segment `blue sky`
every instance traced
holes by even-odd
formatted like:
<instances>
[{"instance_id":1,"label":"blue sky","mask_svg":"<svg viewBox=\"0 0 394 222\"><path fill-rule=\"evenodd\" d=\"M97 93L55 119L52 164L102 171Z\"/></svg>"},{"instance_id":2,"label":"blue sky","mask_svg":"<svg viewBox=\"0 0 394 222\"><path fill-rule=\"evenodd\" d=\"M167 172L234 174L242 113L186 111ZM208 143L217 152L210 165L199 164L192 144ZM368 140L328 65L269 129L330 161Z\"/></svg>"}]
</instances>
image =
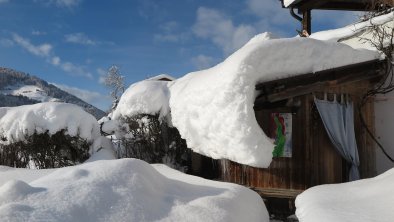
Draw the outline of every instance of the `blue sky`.
<instances>
[{"instance_id":1,"label":"blue sky","mask_svg":"<svg viewBox=\"0 0 394 222\"><path fill-rule=\"evenodd\" d=\"M287 9L281 9L280 0L118 0L0 0L0 66L11 68L31 74L62 87L103 110L107 110L111 104L108 91L100 80L111 65L119 65L127 86L137 81L163 73L178 77L190 72L209 67L221 61L256 34L268 31L282 37L294 37L301 24L291 17ZM313 15L313 31L340 27L355 21L358 17L353 13L315 11Z\"/></svg>"}]
</instances>

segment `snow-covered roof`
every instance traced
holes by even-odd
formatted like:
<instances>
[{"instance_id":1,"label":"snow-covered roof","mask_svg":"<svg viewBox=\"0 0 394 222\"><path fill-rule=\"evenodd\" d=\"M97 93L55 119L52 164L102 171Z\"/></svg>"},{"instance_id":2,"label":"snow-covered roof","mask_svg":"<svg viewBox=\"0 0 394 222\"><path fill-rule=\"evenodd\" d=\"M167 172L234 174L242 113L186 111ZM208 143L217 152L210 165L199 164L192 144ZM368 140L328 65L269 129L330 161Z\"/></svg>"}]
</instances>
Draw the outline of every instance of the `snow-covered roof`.
<instances>
[{"instance_id":1,"label":"snow-covered roof","mask_svg":"<svg viewBox=\"0 0 394 222\"><path fill-rule=\"evenodd\" d=\"M258 167L268 167L271 161L273 146L272 142L262 131L256 120L253 106L257 93L254 87L257 83L299 75L371 60L378 58L379 53L367 50L356 50L344 44L305 38L273 39L269 40L257 36L244 46L221 63L212 68L206 70L190 73L176 80L170 86L170 105L173 125L178 128L182 138L186 139L188 147L199 153L215 158L225 158L240 163Z\"/></svg>"},{"instance_id":2,"label":"snow-covered roof","mask_svg":"<svg viewBox=\"0 0 394 222\"><path fill-rule=\"evenodd\" d=\"M153 77L151 77L145 80L151 80L166 81L172 81L176 79L176 78L171 76L167 74L161 74Z\"/></svg>"},{"instance_id":3,"label":"snow-covered roof","mask_svg":"<svg viewBox=\"0 0 394 222\"><path fill-rule=\"evenodd\" d=\"M354 48L363 48L371 50L377 50L367 41L364 39L372 39L371 30L371 25L379 25L383 27L383 25L386 29L390 28L394 28L394 11L390 12L373 18L369 20L364 21L349 25L341 28L313 33L310 37L315 39L327 41L338 41L348 45Z\"/></svg>"},{"instance_id":4,"label":"snow-covered roof","mask_svg":"<svg viewBox=\"0 0 394 222\"><path fill-rule=\"evenodd\" d=\"M257 93L254 86L258 83L295 76L372 60L379 58L379 53L367 50L358 50L341 43L305 38L271 39L270 33L263 33L250 40L246 45L230 56L223 62L209 69L190 73L172 82L146 81L139 82L130 86L121 98L118 106L113 115L115 119L121 116L129 116L143 113L152 114L159 113L161 117L169 116L170 110L172 123L179 131L181 135L187 142L188 147L201 154L217 159L222 158L257 167L268 167L272 158L273 143L262 131L256 120L253 106Z\"/></svg>"},{"instance_id":5,"label":"snow-covered roof","mask_svg":"<svg viewBox=\"0 0 394 222\"><path fill-rule=\"evenodd\" d=\"M161 119L169 115L170 109L168 103L170 95L168 88L168 81L153 81L145 80L131 85L124 93L121 97L117 106L116 110L113 112L111 117L114 119L118 119L123 116L131 116L141 114L159 114Z\"/></svg>"},{"instance_id":6,"label":"snow-covered roof","mask_svg":"<svg viewBox=\"0 0 394 222\"><path fill-rule=\"evenodd\" d=\"M283 0L283 5L286 7L288 7L295 2L301 1L299 0Z\"/></svg>"},{"instance_id":7,"label":"snow-covered roof","mask_svg":"<svg viewBox=\"0 0 394 222\"><path fill-rule=\"evenodd\" d=\"M0 140L0 143L4 144L8 144L12 142L20 141L24 140L26 135L31 135L35 132L39 133L43 133L47 130L49 134L53 134L65 128L67 134L73 136L79 135L82 138L92 141L100 136L97 120L91 115L78 106L72 104L53 102L47 102L31 105L27 105L16 107L0 107L0 135L5 137L7 141Z\"/></svg>"}]
</instances>

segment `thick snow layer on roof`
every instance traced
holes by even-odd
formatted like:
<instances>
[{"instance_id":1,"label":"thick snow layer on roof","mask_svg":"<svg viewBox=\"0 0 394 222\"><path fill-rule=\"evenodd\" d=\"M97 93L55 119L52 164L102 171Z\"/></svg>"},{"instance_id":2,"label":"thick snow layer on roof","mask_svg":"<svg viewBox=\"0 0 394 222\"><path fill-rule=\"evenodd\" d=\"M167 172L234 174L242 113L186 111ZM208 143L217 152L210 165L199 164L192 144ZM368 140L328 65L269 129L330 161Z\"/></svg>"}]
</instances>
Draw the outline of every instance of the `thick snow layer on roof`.
<instances>
[{"instance_id":1,"label":"thick snow layer on roof","mask_svg":"<svg viewBox=\"0 0 394 222\"><path fill-rule=\"evenodd\" d=\"M167 79L171 81L175 80L176 78L171 76L167 74L159 74L159 75L151 77L145 80L150 80L159 81L165 79Z\"/></svg>"},{"instance_id":2,"label":"thick snow layer on roof","mask_svg":"<svg viewBox=\"0 0 394 222\"><path fill-rule=\"evenodd\" d=\"M6 141L0 140L0 143L7 144L13 142L25 140L25 135L31 135L35 132L42 133L46 131L50 134L54 134L62 129L66 129L66 133L72 136L78 135L82 138L92 141L100 136L99 133L99 127L96 119L90 114L86 112L81 108L72 104L52 102L48 102L44 103L41 103L16 107L0 107L0 134L6 138Z\"/></svg>"},{"instance_id":3,"label":"thick snow layer on roof","mask_svg":"<svg viewBox=\"0 0 394 222\"><path fill-rule=\"evenodd\" d=\"M257 36L223 62L212 68L206 70L190 73L170 84L170 105L173 125L178 128L182 138L186 139L188 147L199 153L215 158L225 158L240 163L258 167L268 167L271 161L273 145L270 139L266 137L256 120L253 106L257 93L254 87L257 83L309 73L375 59L379 57L378 53L366 50L356 50L346 45L334 42L328 42L305 38L276 39L270 40Z\"/></svg>"},{"instance_id":4,"label":"thick snow layer on roof","mask_svg":"<svg viewBox=\"0 0 394 222\"><path fill-rule=\"evenodd\" d=\"M327 222L338 221L355 222L364 221L389 222L394 221L394 197L393 193L394 181L394 169L392 169L374 178L361 180L342 184L323 185L314 187L307 190L297 197L295 202L297 210L296 215L301 222Z\"/></svg>"},{"instance_id":5,"label":"thick snow layer on roof","mask_svg":"<svg viewBox=\"0 0 394 222\"><path fill-rule=\"evenodd\" d=\"M371 30L371 25L381 25L385 24L388 27L394 27L394 12L389 12L391 13L384 14L380 16L375 17L370 20L365 21L349 25L339 29L329 30L314 33L309 37L315 39L329 41L339 41L344 43L354 48L365 48L371 50L377 50L373 46L363 39L371 39L372 37L370 32Z\"/></svg>"},{"instance_id":6,"label":"thick snow layer on roof","mask_svg":"<svg viewBox=\"0 0 394 222\"><path fill-rule=\"evenodd\" d=\"M37 175L37 179L33 181L26 181L22 178L17 178L11 174L4 174L0 167L0 178L11 176L8 181L0 185L0 217L2 221L120 221L218 221L258 221L269 222L268 213L262 200L257 193L238 185L211 181L183 174L164 166L158 165L152 166L142 161L134 159L97 161L76 166L57 169L49 173L45 172L40 174L32 170L24 170L20 175L31 173ZM7 169L18 173L20 169Z\"/></svg>"},{"instance_id":7,"label":"thick snow layer on roof","mask_svg":"<svg viewBox=\"0 0 394 222\"><path fill-rule=\"evenodd\" d=\"M283 3L285 7L287 7L292 4L292 3L296 1L297 0L283 0Z\"/></svg>"},{"instance_id":8,"label":"thick snow layer on roof","mask_svg":"<svg viewBox=\"0 0 394 222\"><path fill-rule=\"evenodd\" d=\"M168 115L170 111L168 103L170 94L167 85L169 81L151 81L145 80L131 85L124 93L121 97L116 110L112 114L112 119L118 119L123 116L131 116L139 114L159 114L161 119Z\"/></svg>"}]
</instances>

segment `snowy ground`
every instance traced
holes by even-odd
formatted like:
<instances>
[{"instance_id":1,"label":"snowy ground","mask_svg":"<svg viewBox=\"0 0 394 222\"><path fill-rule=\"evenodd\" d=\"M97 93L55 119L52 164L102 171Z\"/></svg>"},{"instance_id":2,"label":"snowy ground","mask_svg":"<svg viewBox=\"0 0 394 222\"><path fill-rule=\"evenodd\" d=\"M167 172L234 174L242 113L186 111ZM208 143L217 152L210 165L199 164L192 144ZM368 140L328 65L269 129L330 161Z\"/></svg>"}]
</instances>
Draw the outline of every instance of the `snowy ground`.
<instances>
[{"instance_id":1,"label":"snowy ground","mask_svg":"<svg viewBox=\"0 0 394 222\"><path fill-rule=\"evenodd\" d=\"M296 213L297 217L303 222L330 222L334 221L349 222L365 221L386 222L390 222L394 221L394 168L374 178L361 180L347 183L316 186L309 189L298 196L295 203L297 208Z\"/></svg>"},{"instance_id":2,"label":"snowy ground","mask_svg":"<svg viewBox=\"0 0 394 222\"><path fill-rule=\"evenodd\" d=\"M227 221L269 221L267 211L261 198L254 192L244 187L233 184L210 181L181 173L163 165L150 165L142 161L134 159L122 159L120 160L98 160L76 166L49 170L39 170L17 169L6 167L0 167L0 215L1 221Z\"/></svg>"}]
</instances>

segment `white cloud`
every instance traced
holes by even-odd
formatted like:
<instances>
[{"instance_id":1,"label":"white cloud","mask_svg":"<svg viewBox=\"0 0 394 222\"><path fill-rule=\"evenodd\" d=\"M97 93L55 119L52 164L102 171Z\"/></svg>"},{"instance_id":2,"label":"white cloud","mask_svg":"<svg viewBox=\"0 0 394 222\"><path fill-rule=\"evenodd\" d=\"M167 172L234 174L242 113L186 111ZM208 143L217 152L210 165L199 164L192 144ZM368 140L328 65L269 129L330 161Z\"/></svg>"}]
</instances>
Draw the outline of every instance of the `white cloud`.
<instances>
[{"instance_id":1,"label":"white cloud","mask_svg":"<svg viewBox=\"0 0 394 222\"><path fill-rule=\"evenodd\" d=\"M201 7L197 10L197 20L193 27L193 32L199 37L207 39L210 39L213 43L222 48L222 49L225 54L229 54L233 52L239 48L244 44L257 33L256 29L252 26L244 24L241 24L237 26L225 15L217 10Z\"/></svg>"},{"instance_id":2,"label":"white cloud","mask_svg":"<svg viewBox=\"0 0 394 222\"><path fill-rule=\"evenodd\" d=\"M159 28L162 32L162 33L155 34L153 37L154 41L159 42L173 42L173 43L185 41L189 36L189 34L185 32L179 32L179 24L175 21L170 21L160 25Z\"/></svg>"},{"instance_id":3,"label":"white cloud","mask_svg":"<svg viewBox=\"0 0 394 222\"><path fill-rule=\"evenodd\" d=\"M105 77L107 73L107 71L101 68L99 68L98 67L97 72L99 75L99 82L100 84L104 84L105 80Z\"/></svg>"},{"instance_id":4,"label":"white cloud","mask_svg":"<svg viewBox=\"0 0 394 222\"><path fill-rule=\"evenodd\" d=\"M155 34L154 37L154 41L165 42L178 42L184 39L185 38L181 35L171 34Z\"/></svg>"},{"instance_id":5,"label":"white cloud","mask_svg":"<svg viewBox=\"0 0 394 222\"><path fill-rule=\"evenodd\" d=\"M299 21L295 20L290 14L289 9L283 8L282 9L280 1L276 0L247 0L246 3L248 12L256 16L261 20L256 23L256 25L259 29L264 31L279 32L283 32L284 27L294 27L291 31L297 29L301 29L301 25ZM334 27L341 27L346 25L357 20L357 13L353 12L345 11L337 11L331 10L327 11L319 10L312 10L312 25L317 27L321 24L328 24ZM282 30L279 30L279 26L282 26ZM296 35L296 32L293 33Z\"/></svg>"},{"instance_id":6,"label":"white cloud","mask_svg":"<svg viewBox=\"0 0 394 222\"><path fill-rule=\"evenodd\" d=\"M35 45L31 43L29 39L25 38L22 37L15 33L11 36L13 36L13 41L20 46L32 54L37 56L46 58L46 61L54 66L59 67L64 71L72 75L77 76L83 76L92 79L93 77L91 73L85 70L85 68L81 66L76 65L70 62L61 62L61 58L58 56L52 54L54 53L51 53L52 47L53 46L47 43L39 45Z\"/></svg>"},{"instance_id":7,"label":"white cloud","mask_svg":"<svg viewBox=\"0 0 394 222\"><path fill-rule=\"evenodd\" d=\"M168 22L167 22L163 24L159 27L160 29L166 32L172 32L176 30L179 26L179 24L175 21L170 21Z\"/></svg>"},{"instance_id":8,"label":"white cloud","mask_svg":"<svg viewBox=\"0 0 394 222\"><path fill-rule=\"evenodd\" d=\"M146 19L154 18L158 18L162 17L162 14L165 13L163 9L161 8L160 7L155 0L139 0L137 6L138 4L138 12L140 16Z\"/></svg>"},{"instance_id":9,"label":"white cloud","mask_svg":"<svg viewBox=\"0 0 394 222\"><path fill-rule=\"evenodd\" d=\"M56 5L58 7L65 7L70 8L78 6L82 1L83 0L34 0L34 2L40 2L46 5Z\"/></svg>"},{"instance_id":10,"label":"white cloud","mask_svg":"<svg viewBox=\"0 0 394 222\"><path fill-rule=\"evenodd\" d=\"M87 45L95 45L98 43L90 39L83 33L73 33L71 34L65 35L65 38L66 42L74 43L78 44Z\"/></svg>"},{"instance_id":11,"label":"white cloud","mask_svg":"<svg viewBox=\"0 0 394 222\"><path fill-rule=\"evenodd\" d=\"M59 57L55 56L51 58L51 63L52 65L57 66L59 65L61 60L60 59Z\"/></svg>"},{"instance_id":12,"label":"white cloud","mask_svg":"<svg viewBox=\"0 0 394 222\"><path fill-rule=\"evenodd\" d=\"M66 72L70 73L71 75L82 76L92 79L93 77L91 73L86 71L85 70L83 67L72 64L74 63L67 62L63 62L65 63L60 64L61 69Z\"/></svg>"},{"instance_id":13,"label":"white cloud","mask_svg":"<svg viewBox=\"0 0 394 222\"><path fill-rule=\"evenodd\" d=\"M76 6L80 4L81 0L55 0L56 5L60 6L61 7L72 7Z\"/></svg>"},{"instance_id":14,"label":"white cloud","mask_svg":"<svg viewBox=\"0 0 394 222\"><path fill-rule=\"evenodd\" d=\"M215 64L215 59L212 57L204 55L199 55L197 56L192 58L191 61L196 68L200 70L205 69L211 67Z\"/></svg>"},{"instance_id":15,"label":"white cloud","mask_svg":"<svg viewBox=\"0 0 394 222\"><path fill-rule=\"evenodd\" d=\"M14 45L14 42L12 40L4 38L3 38L1 39L0 40L0 45L6 47L10 47Z\"/></svg>"},{"instance_id":16,"label":"white cloud","mask_svg":"<svg viewBox=\"0 0 394 222\"><path fill-rule=\"evenodd\" d=\"M109 103L110 99L108 96L101 94L97 92L87 90L60 84L50 83L61 89L81 99L86 102L98 107L102 105L99 104L102 104L103 101L101 100L108 100L105 102Z\"/></svg>"},{"instance_id":17,"label":"white cloud","mask_svg":"<svg viewBox=\"0 0 394 222\"><path fill-rule=\"evenodd\" d=\"M45 35L48 33L40 31L36 30L33 30L31 34L37 36Z\"/></svg>"},{"instance_id":18,"label":"white cloud","mask_svg":"<svg viewBox=\"0 0 394 222\"><path fill-rule=\"evenodd\" d=\"M37 56L46 57L48 57L52 49L52 45L48 43L45 43L37 46L30 43L29 39L24 38L20 36L17 34L13 34L13 38L14 42L31 53Z\"/></svg>"},{"instance_id":19,"label":"white cloud","mask_svg":"<svg viewBox=\"0 0 394 222\"><path fill-rule=\"evenodd\" d=\"M0 0L0 5L2 3L6 3L10 1L8 0Z\"/></svg>"},{"instance_id":20,"label":"white cloud","mask_svg":"<svg viewBox=\"0 0 394 222\"><path fill-rule=\"evenodd\" d=\"M256 16L269 21L270 23L275 24L282 24L287 23L291 20L293 20L289 13L289 10L281 7L281 2L277 0L263 0L265 1L257 0L247 0L246 4L249 11Z\"/></svg>"}]
</instances>

